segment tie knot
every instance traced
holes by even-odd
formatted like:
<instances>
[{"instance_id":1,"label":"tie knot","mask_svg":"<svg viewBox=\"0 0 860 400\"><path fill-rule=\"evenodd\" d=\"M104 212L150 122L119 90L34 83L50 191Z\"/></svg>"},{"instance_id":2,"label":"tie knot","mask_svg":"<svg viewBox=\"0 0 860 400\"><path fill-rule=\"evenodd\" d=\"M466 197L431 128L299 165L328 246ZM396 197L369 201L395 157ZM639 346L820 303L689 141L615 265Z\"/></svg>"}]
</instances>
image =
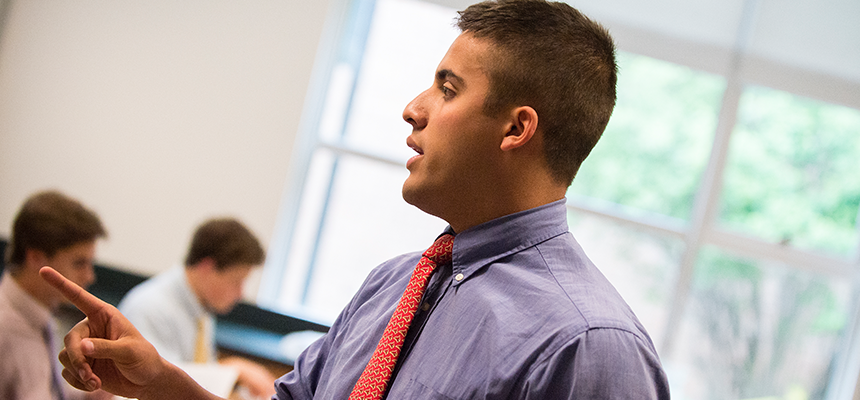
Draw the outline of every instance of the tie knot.
<instances>
[{"instance_id":1,"label":"tie knot","mask_svg":"<svg viewBox=\"0 0 860 400\"><path fill-rule=\"evenodd\" d=\"M445 264L451 261L452 255L454 236L449 234L444 234L437 239L432 246L425 251L422 255L432 261L437 265Z\"/></svg>"}]
</instances>

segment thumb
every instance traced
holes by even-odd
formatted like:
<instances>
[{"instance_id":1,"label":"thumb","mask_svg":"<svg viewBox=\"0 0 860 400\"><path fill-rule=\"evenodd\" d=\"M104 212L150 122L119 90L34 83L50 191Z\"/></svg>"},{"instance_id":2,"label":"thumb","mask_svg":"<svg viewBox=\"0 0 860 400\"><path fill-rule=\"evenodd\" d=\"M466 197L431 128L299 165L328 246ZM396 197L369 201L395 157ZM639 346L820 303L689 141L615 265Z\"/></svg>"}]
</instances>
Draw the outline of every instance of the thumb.
<instances>
[{"instance_id":1,"label":"thumb","mask_svg":"<svg viewBox=\"0 0 860 400\"><path fill-rule=\"evenodd\" d=\"M81 351L86 357L96 360L111 360L116 372L120 374L132 384L145 386L154 382L162 371L166 361L159 356L155 348L138 335L136 336L125 336L115 340L96 338L83 339L81 343Z\"/></svg>"},{"instance_id":2,"label":"thumb","mask_svg":"<svg viewBox=\"0 0 860 400\"><path fill-rule=\"evenodd\" d=\"M87 338L82 340L81 345L81 350L84 355L96 359L107 359L112 360L118 364L128 364L134 362L134 353L123 339L115 340L96 338Z\"/></svg>"}]
</instances>

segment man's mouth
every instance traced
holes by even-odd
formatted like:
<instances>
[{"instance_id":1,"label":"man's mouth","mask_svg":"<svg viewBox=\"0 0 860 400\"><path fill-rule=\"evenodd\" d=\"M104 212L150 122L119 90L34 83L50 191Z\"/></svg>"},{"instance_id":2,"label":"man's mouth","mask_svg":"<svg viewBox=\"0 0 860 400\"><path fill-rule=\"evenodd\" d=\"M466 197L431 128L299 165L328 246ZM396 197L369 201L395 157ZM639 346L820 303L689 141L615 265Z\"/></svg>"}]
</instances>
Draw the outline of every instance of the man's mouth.
<instances>
[{"instance_id":1,"label":"man's mouth","mask_svg":"<svg viewBox=\"0 0 860 400\"><path fill-rule=\"evenodd\" d=\"M410 166L415 160L419 158L424 154L422 149L413 143L409 140L407 140L407 145L412 149L418 154L410 158L406 163L406 167L409 168Z\"/></svg>"}]
</instances>

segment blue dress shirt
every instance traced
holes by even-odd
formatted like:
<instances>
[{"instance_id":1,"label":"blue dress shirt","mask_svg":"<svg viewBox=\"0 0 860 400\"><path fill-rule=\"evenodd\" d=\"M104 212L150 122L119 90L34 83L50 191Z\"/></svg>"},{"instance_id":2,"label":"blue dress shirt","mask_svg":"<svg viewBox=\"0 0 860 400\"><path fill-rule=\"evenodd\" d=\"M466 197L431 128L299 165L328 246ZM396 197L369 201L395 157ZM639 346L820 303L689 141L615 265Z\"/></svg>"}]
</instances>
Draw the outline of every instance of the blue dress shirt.
<instances>
[{"instance_id":1,"label":"blue dress shirt","mask_svg":"<svg viewBox=\"0 0 860 400\"><path fill-rule=\"evenodd\" d=\"M668 384L652 341L627 304L594 265L568 231L565 202L560 201L500 218L463 231L455 235L452 264L436 267L410 329L387 392L387 399L669 399ZM383 263L373 271L324 337L310 346L296 361L294 370L276 381L276 399L346 399L368 362L421 254L406 254Z\"/></svg>"}]
</instances>

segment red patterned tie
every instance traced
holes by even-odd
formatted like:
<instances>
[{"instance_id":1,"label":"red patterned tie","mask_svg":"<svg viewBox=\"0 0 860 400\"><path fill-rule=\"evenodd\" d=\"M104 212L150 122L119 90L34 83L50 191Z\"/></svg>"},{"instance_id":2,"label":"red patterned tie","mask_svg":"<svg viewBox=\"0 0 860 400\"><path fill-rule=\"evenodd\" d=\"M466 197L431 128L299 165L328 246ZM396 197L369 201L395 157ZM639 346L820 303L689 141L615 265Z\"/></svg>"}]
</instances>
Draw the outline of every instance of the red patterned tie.
<instances>
[{"instance_id":1,"label":"red patterned tie","mask_svg":"<svg viewBox=\"0 0 860 400\"><path fill-rule=\"evenodd\" d=\"M454 236L446 234L439 237L431 247L425 252L415 268L406 288L371 358L349 396L349 400L374 400L381 399L384 394L409 328L430 276L436 266L451 261Z\"/></svg>"}]
</instances>

